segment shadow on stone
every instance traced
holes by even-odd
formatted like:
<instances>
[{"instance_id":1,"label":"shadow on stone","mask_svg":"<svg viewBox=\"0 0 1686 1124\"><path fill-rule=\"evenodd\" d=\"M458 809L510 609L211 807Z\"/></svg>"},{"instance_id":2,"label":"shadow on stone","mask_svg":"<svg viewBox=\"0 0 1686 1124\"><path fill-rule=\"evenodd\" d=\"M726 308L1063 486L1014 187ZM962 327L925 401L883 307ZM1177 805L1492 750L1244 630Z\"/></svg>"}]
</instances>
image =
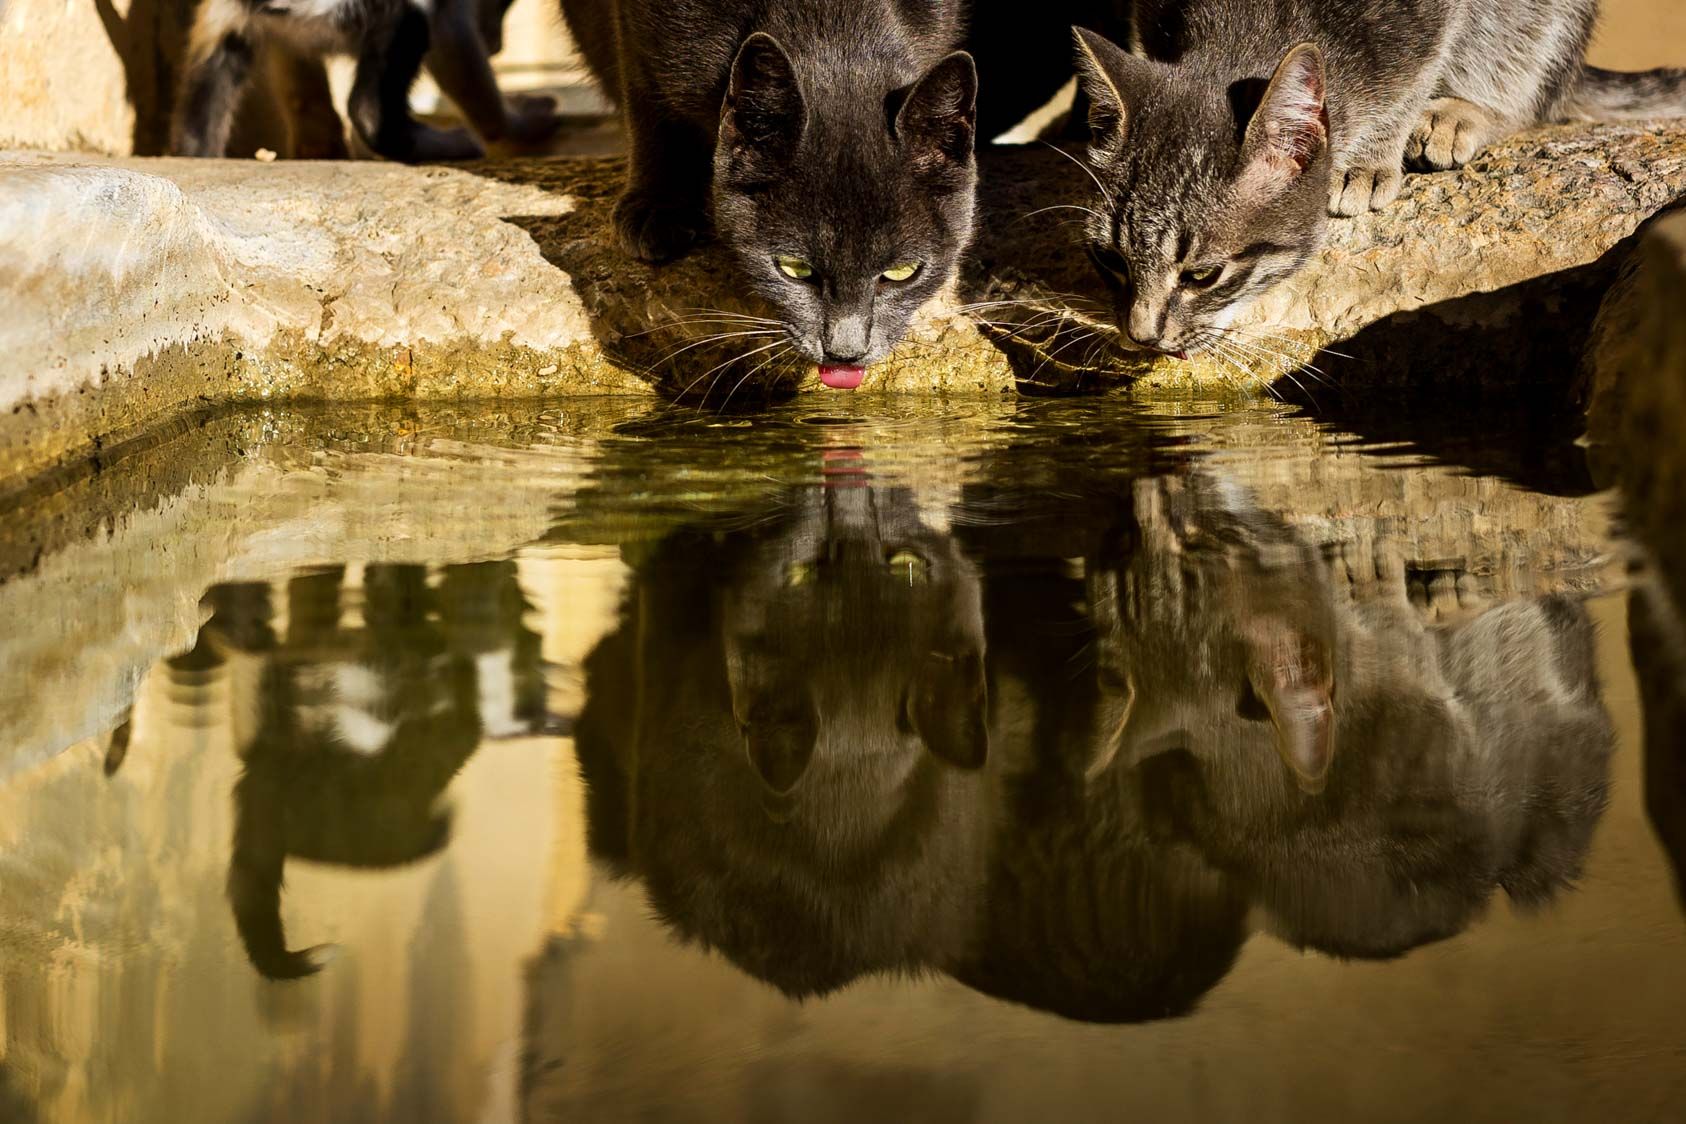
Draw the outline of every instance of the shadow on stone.
<instances>
[{"instance_id":1,"label":"shadow on stone","mask_svg":"<svg viewBox=\"0 0 1686 1124\"><path fill-rule=\"evenodd\" d=\"M767 317L772 310L743 288L725 251L707 243L680 261L654 268L624 254L613 234L612 213L623 179L624 159L612 157L557 160L513 160L467 166L468 170L488 177L566 194L574 205L568 213L554 216L506 216L506 220L527 231L546 260L568 274L590 318L591 332L610 361L639 375L666 397L721 409L733 404L757 404L790 395L811 364L795 356L753 318Z\"/></svg>"}]
</instances>

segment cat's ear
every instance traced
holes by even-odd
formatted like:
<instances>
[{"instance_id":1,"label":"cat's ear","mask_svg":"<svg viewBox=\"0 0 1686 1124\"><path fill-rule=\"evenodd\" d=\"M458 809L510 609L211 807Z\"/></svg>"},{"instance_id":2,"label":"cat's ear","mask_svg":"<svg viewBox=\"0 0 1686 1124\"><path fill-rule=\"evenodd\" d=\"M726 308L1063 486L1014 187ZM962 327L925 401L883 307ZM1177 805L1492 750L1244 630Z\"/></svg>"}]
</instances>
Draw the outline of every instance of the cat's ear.
<instances>
[{"instance_id":1,"label":"cat's ear","mask_svg":"<svg viewBox=\"0 0 1686 1124\"><path fill-rule=\"evenodd\" d=\"M1328 673L1328 653L1315 639L1283 626L1253 638L1248 666L1248 679L1252 692L1268 714L1273 730L1276 749L1303 791L1314 794L1324 789L1335 748L1332 677Z\"/></svg>"},{"instance_id":2,"label":"cat's ear","mask_svg":"<svg viewBox=\"0 0 1686 1124\"><path fill-rule=\"evenodd\" d=\"M1092 158L1116 152L1127 136L1132 105L1144 83L1151 78L1152 64L1129 54L1098 33L1077 26L1073 31L1076 47L1077 74L1089 107L1088 116Z\"/></svg>"},{"instance_id":3,"label":"cat's ear","mask_svg":"<svg viewBox=\"0 0 1686 1124\"><path fill-rule=\"evenodd\" d=\"M1328 149L1329 122L1325 101L1325 70L1322 52L1314 43L1304 42L1292 47L1281 60L1247 126L1242 147L1242 164L1248 176L1284 184L1298 177Z\"/></svg>"},{"instance_id":4,"label":"cat's ear","mask_svg":"<svg viewBox=\"0 0 1686 1124\"><path fill-rule=\"evenodd\" d=\"M989 744L987 725L987 687L981 653L968 650L957 655L935 652L928 653L914 678L906 700L906 719L933 756L952 766L969 770L980 768L987 759Z\"/></svg>"},{"instance_id":5,"label":"cat's ear","mask_svg":"<svg viewBox=\"0 0 1686 1124\"><path fill-rule=\"evenodd\" d=\"M1097 669L1100 692L1097 731L1084 770L1084 779L1093 782L1109 769L1121 750L1130 739L1130 726L1136 710L1137 690L1133 677L1125 670L1107 663Z\"/></svg>"},{"instance_id":6,"label":"cat's ear","mask_svg":"<svg viewBox=\"0 0 1686 1124\"><path fill-rule=\"evenodd\" d=\"M907 93L894 118L894 134L919 171L941 171L968 166L973 153L976 123L977 73L972 57L964 51L955 51L937 62Z\"/></svg>"},{"instance_id":7,"label":"cat's ear","mask_svg":"<svg viewBox=\"0 0 1686 1124\"><path fill-rule=\"evenodd\" d=\"M746 38L734 60L721 114L718 143L736 161L785 160L793 153L806 125L806 107L794 66L780 43L770 35L760 31Z\"/></svg>"}]
</instances>

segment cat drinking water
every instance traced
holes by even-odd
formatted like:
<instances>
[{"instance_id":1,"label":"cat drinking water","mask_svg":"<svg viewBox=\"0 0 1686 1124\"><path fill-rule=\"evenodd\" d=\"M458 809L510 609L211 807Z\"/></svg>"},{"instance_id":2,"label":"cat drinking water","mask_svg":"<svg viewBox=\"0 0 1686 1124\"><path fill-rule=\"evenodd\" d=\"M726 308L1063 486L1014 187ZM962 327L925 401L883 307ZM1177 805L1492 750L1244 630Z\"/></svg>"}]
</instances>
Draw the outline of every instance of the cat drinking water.
<instances>
[{"instance_id":1,"label":"cat drinking water","mask_svg":"<svg viewBox=\"0 0 1686 1124\"><path fill-rule=\"evenodd\" d=\"M1460 167L1488 144L1523 128L1550 121L1638 119L1686 114L1686 70L1618 74L1582 62L1595 19L1597 0L1135 0L1130 53L1092 32L1077 31L1079 76L1090 105L1090 162L1102 193L1085 226L1090 254L1113 295L1122 347L1174 354L1207 351L1225 343L1234 316L1252 299L1300 269L1321 246L1330 214L1348 217L1386 206L1399 195L1404 168L1429 171Z\"/></svg>"}]
</instances>

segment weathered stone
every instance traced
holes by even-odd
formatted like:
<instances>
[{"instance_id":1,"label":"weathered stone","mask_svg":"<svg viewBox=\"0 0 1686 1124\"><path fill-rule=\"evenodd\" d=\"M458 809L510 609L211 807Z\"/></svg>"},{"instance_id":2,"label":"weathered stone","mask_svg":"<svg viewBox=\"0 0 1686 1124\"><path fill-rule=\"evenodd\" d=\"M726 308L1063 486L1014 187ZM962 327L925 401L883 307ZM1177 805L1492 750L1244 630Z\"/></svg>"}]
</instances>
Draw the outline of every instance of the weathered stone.
<instances>
[{"instance_id":1,"label":"weathered stone","mask_svg":"<svg viewBox=\"0 0 1686 1124\"><path fill-rule=\"evenodd\" d=\"M0 477L36 470L207 403L263 397L424 398L687 389L711 403L815 385L808 369L741 339L713 340L716 313L759 315L718 246L656 271L628 261L615 246L608 219L623 167L617 159L503 161L452 169L382 165L141 160L98 161L14 154L0 170L0 415ZM1647 216L1686 193L1686 127L1661 125L1542 130L1498 146L1460 172L1409 178L1401 202L1379 214L1335 223L1329 245L1305 273L1264 298L1244 326L1271 333L1266 353L1239 373L1211 359L1123 368L1090 304L1101 294L1060 206L1085 202L1086 179L1065 155L1040 148L988 152L975 257L949 294L929 308L901 350L869 375L868 390L933 392L1082 391L1137 385L1215 389L1270 380L1336 341L1352 355L1338 375L1351 386L1404 385L1448 377L1473 390L1537 377L1542 356L1569 354L1585 330L1613 253Z\"/></svg>"}]
</instances>

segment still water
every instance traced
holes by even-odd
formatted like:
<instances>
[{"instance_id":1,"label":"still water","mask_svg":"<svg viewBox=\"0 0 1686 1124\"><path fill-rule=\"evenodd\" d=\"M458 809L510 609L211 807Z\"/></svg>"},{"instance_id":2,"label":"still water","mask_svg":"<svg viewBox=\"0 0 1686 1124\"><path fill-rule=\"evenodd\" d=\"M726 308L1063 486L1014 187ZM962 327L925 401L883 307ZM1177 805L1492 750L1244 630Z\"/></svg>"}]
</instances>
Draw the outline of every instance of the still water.
<instances>
[{"instance_id":1,"label":"still water","mask_svg":"<svg viewBox=\"0 0 1686 1124\"><path fill-rule=\"evenodd\" d=\"M1686 924L1677 882L1686 851L1686 755L1674 726L1668 621L1577 448L1540 434L1382 443L1280 411L1033 401L913 410L855 400L730 419L641 404L474 410L271 411L214 418L21 504L0 541L0 1121L329 1121L1257 1119L1676 1119L1686 1098Z\"/></svg>"}]
</instances>

